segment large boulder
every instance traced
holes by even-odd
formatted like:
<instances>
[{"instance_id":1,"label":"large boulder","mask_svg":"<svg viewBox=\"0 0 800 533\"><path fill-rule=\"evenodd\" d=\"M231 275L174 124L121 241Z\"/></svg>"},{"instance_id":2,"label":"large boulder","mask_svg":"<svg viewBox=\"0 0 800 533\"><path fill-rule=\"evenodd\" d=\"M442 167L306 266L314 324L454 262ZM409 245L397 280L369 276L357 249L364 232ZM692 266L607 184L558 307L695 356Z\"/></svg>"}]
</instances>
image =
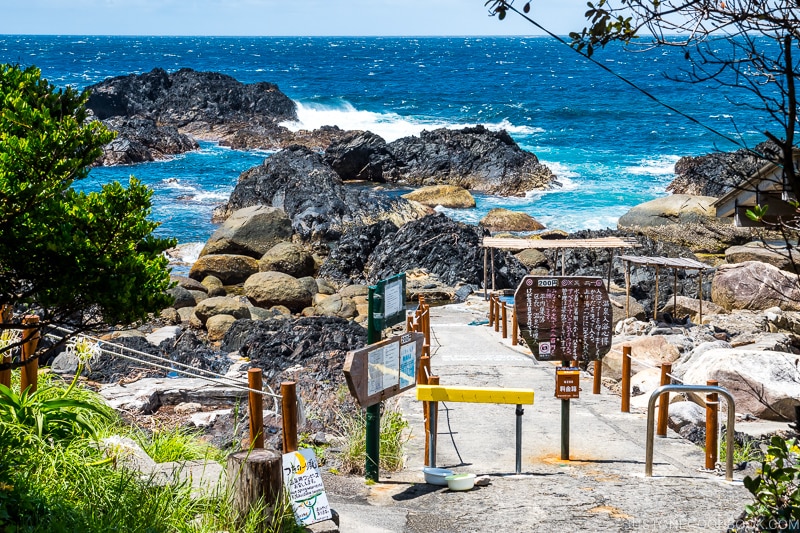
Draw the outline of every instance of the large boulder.
<instances>
[{"instance_id":1,"label":"large boulder","mask_svg":"<svg viewBox=\"0 0 800 533\"><path fill-rule=\"evenodd\" d=\"M688 316L691 321L698 324L701 308L701 301L697 299L679 295L671 300L662 308L662 312L678 319ZM702 300L702 313L704 317L714 314L726 314L728 311L722 307L710 301Z\"/></svg>"},{"instance_id":2,"label":"large boulder","mask_svg":"<svg viewBox=\"0 0 800 533\"><path fill-rule=\"evenodd\" d=\"M384 139L370 131L353 131L330 143L324 154L324 159L337 173L344 180L363 180L377 182L384 182L384 167L393 167L393 158Z\"/></svg>"},{"instance_id":3,"label":"large boulder","mask_svg":"<svg viewBox=\"0 0 800 533\"><path fill-rule=\"evenodd\" d=\"M311 305L313 295L303 283L293 276L279 272L269 272L259 272L249 277L244 284L244 293L253 304L259 307L269 308L275 306L284 306L296 313Z\"/></svg>"},{"instance_id":4,"label":"large boulder","mask_svg":"<svg viewBox=\"0 0 800 533\"><path fill-rule=\"evenodd\" d=\"M207 255L199 258L193 265L189 273L190 277L196 280L202 280L210 275L215 277L227 285L242 283L251 275L259 271L258 261L251 257L243 255L221 254L217 255Z\"/></svg>"},{"instance_id":5,"label":"large boulder","mask_svg":"<svg viewBox=\"0 0 800 533\"><path fill-rule=\"evenodd\" d=\"M522 232L527 232L540 230L546 227L526 213L511 210L503 208L493 208L487 214L479 223L482 226L493 232L503 231Z\"/></svg>"},{"instance_id":6,"label":"large boulder","mask_svg":"<svg viewBox=\"0 0 800 533\"><path fill-rule=\"evenodd\" d=\"M292 221L282 209L260 205L255 205L234 211L209 238L199 256L214 254L226 254L245 255L258 259L273 246L291 237L292 233Z\"/></svg>"},{"instance_id":7,"label":"large boulder","mask_svg":"<svg viewBox=\"0 0 800 533\"><path fill-rule=\"evenodd\" d=\"M624 345L629 345L631 349L631 368L633 373L638 373L647 368L665 363L673 363L680 358L680 351L662 336L644 336L640 337L615 337L611 350L603 358L603 376L620 379L622 374L622 350Z\"/></svg>"},{"instance_id":8,"label":"large boulder","mask_svg":"<svg viewBox=\"0 0 800 533\"><path fill-rule=\"evenodd\" d=\"M464 188L453 185L433 185L419 188L402 196L405 199L418 202L433 208L440 206L446 208L474 208L476 204L474 197Z\"/></svg>"},{"instance_id":9,"label":"large boulder","mask_svg":"<svg viewBox=\"0 0 800 533\"><path fill-rule=\"evenodd\" d=\"M749 261L758 261L770 264L782 270L795 273L800 262L800 253L794 250L788 252L784 242L780 245L765 245L763 242L755 241L743 245L730 247L725 252L725 258L728 263L741 263Z\"/></svg>"},{"instance_id":10,"label":"large boulder","mask_svg":"<svg viewBox=\"0 0 800 533\"><path fill-rule=\"evenodd\" d=\"M481 246L482 231L476 227L456 222L442 214L434 214L419 220L407 223L396 232L385 236L372 253L365 267L369 284L399 273L416 269L422 269L445 285L453 287L460 283L482 286L484 279L484 252ZM495 282L497 288L516 288L526 273L524 266L509 252L494 253Z\"/></svg>"},{"instance_id":11,"label":"large boulder","mask_svg":"<svg viewBox=\"0 0 800 533\"><path fill-rule=\"evenodd\" d=\"M716 380L720 386L728 390L734 398L737 413L749 413L759 418L771 420L794 420L794 407L800 405L800 387L797 366L800 362L800 355L779 352L738 349L713 349L692 357L684 371L683 382L704 385L710 380Z\"/></svg>"},{"instance_id":12,"label":"large boulder","mask_svg":"<svg viewBox=\"0 0 800 533\"><path fill-rule=\"evenodd\" d=\"M202 301L195 308L194 313L203 325L210 317L218 315L229 315L235 319L250 318L250 314L248 306L237 298L225 297L212 297Z\"/></svg>"},{"instance_id":13,"label":"large boulder","mask_svg":"<svg viewBox=\"0 0 800 533\"><path fill-rule=\"evenodd\" d=\"M431 211L427 207L399 198L392 198L364 188L345 187L339 175L315 152L301 146L292 146L267 158L263 164L245 171L241 176L227 204L215 210L215 220L222 220L238 209L254 205L265 205L283 209L291 219L294 231L303 239L328 241L337 240L348 227L387 219L398 225L417 219Z\"/></svg>"},{"instance_id":14,"label":"large boulder","mask_svg":"<svg viewBox=\"0 0 800 533\"><path fill-rule=\"evenodd\" d=\"M524 196L527 191L548 189L553 186L560 186L550 169L543 165L534 154L522 150L506 131L493 132L481 125L457 130L443 128L432 131L423 131L420 135L401 138L388 145L396 166L389 171L384 169L385 180L416 186L440 184L456 185L469 190L504 196Z\"/></svg>"},{"instance_id":15,"label":"large boulder","mask_svg":"<svg viewBox=\"0 0 800 533\"><path fill-rule=\"evenodd\" d=\"M712 205L716 198L707 196L696 196L680 194L674 194L649 201L635 206L618 219L618 230L633 229L640 227L657 226L695 222L700 219L716 217L716 213Z\"/></svg>"},{"instance_id":16,"label":"large boulder","mask_svg":"<svg viewBox=\"0 0 800 533\"><path fill-rule=\"evenodd\" d=\"M263 255L259 261L259 267L260 271L273 271L282 272L298 278L314 275L315 263L312 254L298 245L290 242L281 242L272 247Z\"/></svg>"},{"instance_id":17,"label":"large boulder","mask_svg":"<svg viewBox=\"0 0 800 533\"><path fill-rule=\"evenodd\" d=\"M712 298L713 302L728 310L738 309L763 310L773 307L779 307L784 310L793 311L800 311L800 283L797 274L789 273L769 264L753 261L727 265L721 265L717 270L713 279L712 288Z\"/></svg>"},{"instance_id":18,"label":"large boulder","mask_svg":"<svg viewBox=\"0 0 800 533\"><path fill-rule=\"evenodd\" d=\"M101 166L126 165L165 159L174 155L187 152L199 148L198 143L192 138L187 135L179 133L175 126L163 125L157 125L154 120L139 117L133 118L114 117L103 122L107 128L117 133L116 138L108 144L103 147L103 154L94 164Z\"/></svg>"}]
</instances>

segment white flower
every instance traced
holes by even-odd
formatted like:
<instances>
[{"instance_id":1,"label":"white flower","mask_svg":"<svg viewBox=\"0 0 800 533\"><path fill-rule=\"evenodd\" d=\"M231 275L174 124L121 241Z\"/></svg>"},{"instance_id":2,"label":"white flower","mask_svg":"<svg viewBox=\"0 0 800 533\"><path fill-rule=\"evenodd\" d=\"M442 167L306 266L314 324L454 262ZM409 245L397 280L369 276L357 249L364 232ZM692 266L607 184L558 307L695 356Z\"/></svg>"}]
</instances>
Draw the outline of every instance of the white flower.
<instances>
[{"instance_id":1,"label":"white flower","mask_svg":"<svg viewBox=\"0 0 800 533\"><path fill-rule=\"evenodd\" d=\"M67 345L66 349L67 355L73 355L78 359L80 363L88 365L98 357L100 356L101 352L100 346L86 337L81 336L70 340Z\"/></svg>"},{"instance_id":2,"label":"white flower","mask_svg":"<svg viewBox=\"0 0 800 533\"><path fill-rule=\"evenodd\" d=\"M21 340L21 334L20 330L12 329L3 329L0 333L0 350L5 350L9 346L15 344Z\"/></svg>"}]
</instances>

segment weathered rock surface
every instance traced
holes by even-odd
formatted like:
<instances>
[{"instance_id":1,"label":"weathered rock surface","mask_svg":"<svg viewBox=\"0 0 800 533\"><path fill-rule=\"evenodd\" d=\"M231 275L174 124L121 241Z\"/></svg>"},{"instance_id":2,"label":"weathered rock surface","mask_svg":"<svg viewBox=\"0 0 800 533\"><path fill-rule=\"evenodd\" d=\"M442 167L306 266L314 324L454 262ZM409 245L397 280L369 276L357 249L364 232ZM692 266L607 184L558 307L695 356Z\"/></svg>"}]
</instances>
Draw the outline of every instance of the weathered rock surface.
<instances>
[{"instance_id":1,"label":"weathered rock surface","mask_svg":"<svg viewBox=\"0 0 800 533\"><path fill-rule=\"evenodd\" d=\"M757 157L751 152L743 148L734 152L719 152L695 157L689 156L681 158L675 165L676 178L668 185L667 190L676 194L684 194L720 197L739 185L748 177L768 162L764 159ZM754 148L756 152L769 156L775 157L775 146L770 143L761 143Z\"/></svg>"},{"instance_id":2,"label":"weathered rock surface","mask_svg":"<svg viewBox=\"0 0 800 533\"><path fill-rule=\"evenodd\" d=\"M284 306L295 312L300 311L311 304L312 294L305 285L293 276L279 272L270 271L253 274L244 282L244 294L255 306L267 308L274 306Z\"/></svg>"},{"instance_id":3,"label":"weathered rock surface","mask_svg":"<svg viewBox=\"0 0 800 533\"><path fill-rule=\"evenodd\" d=\"M397 165L384 175L386 180L411 185L451 184L470 190L505 196L523 196L527 191L547 189L553 186L560 186L550 169L540 163L535 155L520 148L506 131L493 132L480 125L459 130L441 129L422 132L419 137L404 137L389 144L389 149Z\"/></svg>"},{"instance_id":4,"label":"weathered rock surface","mask_svg":"<svg viewBox=\"0 0 800 533\"><path fill-rule=\"evenodd\" d=\"M384 219L400 224L417 219L430 211L425 207L400 198L391 198L363 188L344 187L340 177L322 159L320 155L300 146L292 146L273 155L265 160L263 164L245 171L241 176L227 204L215 210L215 218L221 220L237 209L254 205L266 205L283 209L292 220L293 229L301 238L326 241L337 240L349 226L375 222Z\"/></svg>"},{"instance_id":5,"label":"weathered rock surface","mask_svg":"<svg viewBox=\"0 0 800 533\"><path fill-rule=\"evenodd\" d=\"M800 376L797 369L800 356L786 353L766 351L753 351L741 349L713 349L692 357L683 375L684 382L705 384L709 380L716 380L733 395L736 405L736 412L749 413L759 418L769 420L794 420L794 406L800 405Z\"/></svg>"},{"instance_id":6,"label":"weathered rock surface","mask_svg":"<svg viewBox=\"0 0 800 533\"><path fill-rule=\"evenodd\" d=\"M797 275L781 270L770 264L752 261L729 265L721 265L717 270L713 280L712 289L712 301L728 310L737 309L762 310L774 307L779 307L784 310L796 311L800 310L800 284Z\"/></svg>"},{"instance_id":7,"label":"weathered rock surface","mask_svg":"<svg viewBox=\"0 0 800 533\"><path fill-rule=\"evenodd\" d=\"M298 245L290 242L281 242L272 247L263 254L259 261L259 267L260 271L273 271L286 273L294 277L299 278L314 275L315 263L312 254Z\"/></svg>"},{"instance_id":8,"label":"weathered rock surface","mask_svg":"<svg viewBox=\"0 0 800 533\"><path fill-rule=\"evenodd\" d=\"M365 268L370 256L382 239L398 230L397 226L388 220L384 220L371 225L350 227L333 247L320 269L319 276L339 287L354 284L366 284L366 277Z\"/></svg>"},{"instance_id":9,"label":"weathered rock surface","mask_svg":"<svg viewBox=\"0 0 800 533\"><path fill-rule=\"evenodd\" d=\"M241 318L250 318L248 306L237 298L227 297L213 297L202 301L195 308L195 314L204 326L207 320L216 315L228 315L238 319Z\"/></svg>"},{"instance_id":10,"label":"weathered rock surface","mask_svg":"<svg viewBox=\"0 0 800 533\"><path fill-rule=\"evenodd\" d=\"M476 204L474 197L464 188L453 185L433 185L419 188L409 193L402 195L403 198L421 203L426 206L434 208L439 206L443 207L456 209L461 208L474 208Z\"/></svg>"},{"instance_id":11,"label":"weathered rock surface","mask_svg":"<svg viewBox=\"0 0 800 533\"><path fill-rule=\"evenodd\" d=\"M480 220L479 225L493 232L501 231L524 232L541 230L546 227L526 213L511 210L502 208L494 208L489 211L486 216Z\"/></svg>"},{"instance_id":12,"label":"weathered rock surface","mask_svg":"<svg viewBox=\"0 0 800 533\"><path fill-rule=\"evenodd\" d=\"M324 159L343 180L363 180L377 182L384 182L384 168L390 168L394 166L393 157L384 139L370 131L353 131L332 142L325 151Z\"/></svg>"},{"instance_id":13,"label":"weathered rock surface","mask_svg":"<svg viewBox=\"0 0 800 533\"><path fill-rule=\"evenodd\" d=\"M103 154L94 164L98 166L126 165L165 159L176 154L180 154L199 148L198 143L192 138L187 135L179 133L176 127L168 125L157 125L154 120L145 118L131 118L115 117L102 121L108 129L117 132L117 137L103 148Z\"/></svg>"},{"instance_id":14,"label":"weathered rock surface","mask_svg":"<svg viewBox=\"0 0 800 533\"><path fill-rule=\"evenodd\" d=\"M674 300L670 300L662 309L662 313L667 313L673 317L681 319L688 316L692 322L698 323L701 306L700 300L679 295ZM717 314L727 314L728 310L708 300L702 300L702 312L704 317L708 315Z\"/></svg>"},{"instance_id":15,"label":"weathered rock surface","mask_svg":"<svg viewBox=\"0 0 800 533\"><path fill-rule=\"evenodd\" d=\"M672 363L679 359L680 355L679 350L668 342L663 336L646 336L642 337L614 337L614 344L609 352L603 359L603 376L612 377L620 380L622 365L622 345L631 345L631 366L633 374L640 372L651 366L656 366L662 363Z\"/></svg>"},{"instance_id":16,"label":"weathered rock surface","mask_svg":"<svg viewBox=\"0 0 800 533\"><path fill-rule=\"evenodd\" d=\"M197 280L201 280L210 275L216 277L224 284L230 285L240 283L259 270L258 261L252 257L243 255L225 254L216 254L202 256L193 264L189 274L190 277Z\"/></svg>"},{"instance_id":17,"label":"weathered rock surface","mask_svg":"<svg viewBox=\"0 0 800 533\"><path fill-rule=\"evenodd\" d=\"M481 246L481 229L456 222L441 214L435 214L406 224L397 231L384 237L371 254L365 268L370 284L411 269L423 269L446 286L454 287L460 283L482 286L484 280L483 263L483 250ZM494 255L496 288L515 288L527 271L512 254L503 252Z\"/></svg>"},{"instance_id":18,"label":"weathered rock surface","mask_svg":"<svg viewBox=\"0 0 800 533\"><path fill-rule=\"evenodd\" d=\"M549 265L547 257L542 251L532 248L527 248L514 255L529 271L536 268L540 268L549 269Z\"/></svg>"},{"instance_id":19,"label":"weathered rock surface","mask_svg":"<svg viewBox=\"0 0 800 533\"><path fill-rule=\"evenodd\" d=\"M657 226L690 222L695 222L700 219L715 217L715 211L710 205L717 199L709 196L695 196L680 194L674 194L652 200L635 206L618 219L618 229L623 230L647 226Z\"/></svg>"},{"instance_id":20,"label":"weathered rock surface","mask_svg":"<svg viewBox=\"0 0 800 533\"><path fill-rule=\"evenodd\" d=\"M771 245L767 246L762 242L755 241L739 246L732 246L725 251L725 258L728 263L741 263L749 261L758 261L770 264L780 269L794 273L800 266L800 253L794 250L790 252L786 249L785 244L778 246Z\"/></svg>"},{"instance_id":21,"label":"weathered rock surface","mask_svg":"<svg viewBox=\"0 0 800 533\"><path fill-rule=\"evenodd\" d=\"M209 238L200 254L200 257L211 254L222 254L245 255L258 259L273 246L292 237L292 224L290 218L282 209L261 205L254 205L234 211Z\"/></svg>"}]
</instances>

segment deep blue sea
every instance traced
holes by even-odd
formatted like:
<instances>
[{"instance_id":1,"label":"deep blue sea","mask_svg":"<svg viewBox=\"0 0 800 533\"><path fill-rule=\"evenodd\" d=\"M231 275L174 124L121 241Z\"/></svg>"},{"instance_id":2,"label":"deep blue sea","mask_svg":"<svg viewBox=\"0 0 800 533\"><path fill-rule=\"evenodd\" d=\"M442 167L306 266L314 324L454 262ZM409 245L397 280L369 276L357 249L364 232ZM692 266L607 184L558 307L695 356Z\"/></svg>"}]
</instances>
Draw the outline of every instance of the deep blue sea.
<instances>
[{"instance_id":1,"label":"deep blue sea","mask_svg":"<svg viewBox=\"0 0 800 533\"><path fill-rule=\"evenodd\" d=\"M661 106L550 37L345 38L32 36L0 36L0 62L37 66L52 84L82 88L111 76L140 73L159 67L172 71L185 67L228 74L245 83L271 81L298 104L300 121L288 127L309 129L332 123L344 129L369 129L389 141L427 129L482 124L493 129L505 128L523 148L533 152L556 173L563 187L521 198L478 197L476 210L445 210L451 217L474 224L491 208L501 206L527 212L547 226L566 230L615 228L617 219L634 205L662 196L673 177L673 165L681 156L736 149L731 143ZM209 219L213 207L227 200L241 171L260 163L270 153L234 151L204 142L200 150L163 162L93 170L84 188L134 175L154 189L154 218L162 223L158 233L177 237L180 243L203 242L215 228ZM668 80L663 73L677 75L688 66L680 50L632 51L617 47L596 52L597 60L703 124L754 144L768 125L767 117L742 105L741 94L700 84L683 84Z\"/></svg>"}]
</instances>

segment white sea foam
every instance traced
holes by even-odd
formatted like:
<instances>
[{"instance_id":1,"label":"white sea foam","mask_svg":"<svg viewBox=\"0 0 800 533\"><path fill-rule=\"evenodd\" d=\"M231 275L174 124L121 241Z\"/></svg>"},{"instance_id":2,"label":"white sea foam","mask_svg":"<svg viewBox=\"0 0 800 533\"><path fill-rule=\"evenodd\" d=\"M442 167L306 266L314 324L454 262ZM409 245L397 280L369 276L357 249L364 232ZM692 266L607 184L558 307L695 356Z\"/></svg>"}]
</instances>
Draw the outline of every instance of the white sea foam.
<instances>
[{"instance_id":1,"label":"white sea foam","mask_svg":"<svg viewBox=\"0 0 800 533\"><path fill-rule=\"evenodd\" d=\"M636 175L657 176L670 176L674 174L674 168L675 164L680 158L680 156L674 155L666 155L651 159L647 159L640 161L639 165L627 166L624 170L630 174Z\"/></svg>"},{"instance_id":2,"label":"white sea foam","mask_svg":"<svg viewBox=\"0 0 800 533\"><path fill-rule=\"evenodd\" d=\"M201 242L190 242L181 244L166 251L168 257L172 263L183 264L191 264L197 261L205 243Z\"/></svg>"},{"instance_id":3,"label":"white sea foam","mask_svg":"<svg viewBox=\"0 0 800 533\"><path fill-rule=\"evenodd\" d=\"M474 126L478 123L455 123L446 121L417 119L412 117L404 117L395 113L379 113L357 109L347 101L342 100L335 105L306 102L296 102L298 121L289 121L280 123L292 131L317 129L323 126L337 126L345 130L367 130L379 135L389 143L405 136L418 135L424 130L431 130L441 128L457 129ZM481 123L493 131L504 129L513 135L528 136L546 131L533 126L517 126L505 119L495 123Z\"/></svg>"}]
</instances>

